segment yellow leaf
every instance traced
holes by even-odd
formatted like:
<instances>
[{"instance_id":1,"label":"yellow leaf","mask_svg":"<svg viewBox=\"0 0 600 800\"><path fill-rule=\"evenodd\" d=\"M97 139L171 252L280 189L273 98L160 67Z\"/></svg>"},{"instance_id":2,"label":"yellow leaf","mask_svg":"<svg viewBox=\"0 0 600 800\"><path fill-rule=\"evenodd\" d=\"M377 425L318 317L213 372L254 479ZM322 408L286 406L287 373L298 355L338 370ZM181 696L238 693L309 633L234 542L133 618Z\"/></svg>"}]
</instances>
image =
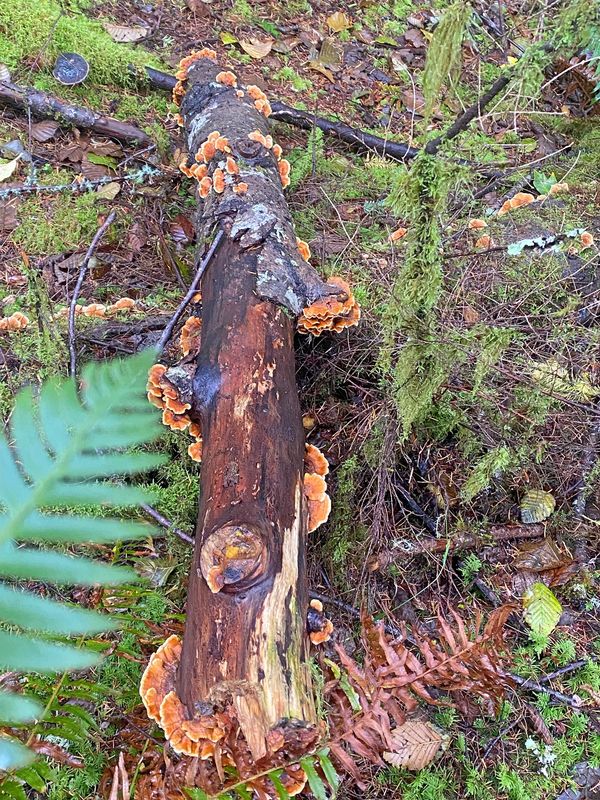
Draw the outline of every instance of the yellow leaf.
<instances>
[{"instance_id":1,"label":"yellow leaf","mask_svg":"<svg viewBox=\"0 0 600 800\"><path fill-rule=\"evenodd\" d=\"M12 175L15 170L21 155L17 155L14 159L6 163L0 165L0 182L4 181Z\"/></svg>"},{"instance_id":2,"label":"yellow leaf","mask_svg":"<svg viewBox=\"0 0 600 800\"><path fill-rule=\"evenodd\" d=\"M346 30L351 27L352 21L348 15L340 11L338 11L331 14L326 21L329 28L336 33Z\"/></svg>"},{"instance_id":3,"label":"yellow leaf","mask_svg":"<svg viewBox=\"0 0 600 800\"><path fill-rule=\"evenodd\" d=\"M233 34L227 31L221 31L219 34L219 38L224 45L239 43L237 37Z\"/></svg>"},{"instance_id":4,"label":"yellow leaf","mask_svg":"<svg viewBox=\"0 0 600 800\"><path fill-rule=\"evenodd\" d=\"M263 58L270 53L273 45L273 39L265 40L251 39L249 40L240 40L239 44L244 51L254 59L259 59Z\"/></svg>"},{"instance_id":5,"label":"yellow leaf","mask_svg":"<svg viewBox=\"0 0 600 800\"><path fill-rule=\"evenodd\" d=\"M556 503L555 499L551 493L536 489L531 489L526 493L521 502L520 509L522 522L526 524L538 523L544 521L553 513Z\"/></svg>"},{"instance_id":6,"label":"yellow leaf","mask_svg":"<svg viewBox=\"0 0 600 800\"><path fill-rule=\"evenodd\" d=\"M531 588L527 590L523 597L524 618L533 632L539 635L547 636L554 630L560 619L562 612L562 606L551 590L545 584L537 582Z\"/></svg>"}]
</instances>

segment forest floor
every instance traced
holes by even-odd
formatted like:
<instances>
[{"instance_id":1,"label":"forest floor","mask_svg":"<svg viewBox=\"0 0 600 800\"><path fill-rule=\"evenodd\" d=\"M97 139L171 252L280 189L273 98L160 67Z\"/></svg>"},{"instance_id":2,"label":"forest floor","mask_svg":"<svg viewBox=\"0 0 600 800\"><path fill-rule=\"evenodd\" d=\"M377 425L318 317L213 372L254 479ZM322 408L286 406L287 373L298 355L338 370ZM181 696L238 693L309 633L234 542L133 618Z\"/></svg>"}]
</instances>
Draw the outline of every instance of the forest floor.
<instances>
[{"instance_id":1,"label":"forest floor","mask_svg":"<svg viewBox=\"0 0 600 800\"><path fill-rule=\"evenodd\" d=\"M427 708L428 718L445 737L443 753L418 773L399 767L365 767L366 791L344 782L338 797L419 800L575 800L591 796L600 779L600 674L598 570L600 393L598 317L600 280L600 124L593 69L568 64L572 54L535 55L502 93L437 156L436 219L440 240L413 242L411 234L422 222L411 206L411 165L354 150L335 138L274 122L273 129L292 165L288 197L299 237L309 243L315 267L349 279L362 306L361 324L337 336L297 337L298 382L308 440L322 449L331 464L332 517L309 541L311 590L323 597L338 639L360 662L358 609L394 625L431 626L439 610L456 609L468 626L506 602L517 604L506 629L504 667L535 685L497 690L494 714L462 693L452 704ZM0 178L0 306L4 317L21 310L34 321L25 331L0 334L0 408L6 420L17 388L67 371L66 321L51 318L69 302L83 255L108 210L118 211L81 292L81 302L109 304L129 296L137 306L109 320L77 318L80 361L123 355L155 341L194 271L194 189L176 168L184 149L169 96L134 80L126 66L150 64L172 73L181 57L206 44L247 83L257 83L271 98L417 148L445 128L533 44L550 40L557 17L544 1L522 0L500 5L476 2L462 49L462 65L450 87L444 79L427 119L422 83L425 61L436 24L448 3L420 5L412 0L339 6L319 0L213 0L105 0L0 0L0 61L15 83L33 86L140 126L155 144L137 148L0 108L0 169L20 152L14 173ZM140 704L137 685L148 656L169 633L181 632L190 546L169 532L106 553L107 558L132 565L147 581L115 590L73 592L67 597L122 615L124 630L110 636L106 659L92 680L30 676L26 685L48 705L48 716L35 732L60 745L60 762L0 789L0 797L108 798L120 753L133 781L144 756L160 745ZM436 366L421 382L408 380L406 357L419 335L403 325L402 267L428 246L443 254L443 283L428 310L427 364ZM191 534L195 523L199 467L188 459L186 436L168 432L158 445L170 458L149 480L155 507L175 526ZM522 601L534 584L548 586L560 608L554 621L533 631L523 620ZM64 87L51 76L55 57L75 49L91 63L89 77L78 87ZM536 200L499 215L502 204L522 191ZM544 525L531 528L522 518L529 505ZM98 184L83 192L70 187L79 175Z\"/></svg>"}]
</instances>

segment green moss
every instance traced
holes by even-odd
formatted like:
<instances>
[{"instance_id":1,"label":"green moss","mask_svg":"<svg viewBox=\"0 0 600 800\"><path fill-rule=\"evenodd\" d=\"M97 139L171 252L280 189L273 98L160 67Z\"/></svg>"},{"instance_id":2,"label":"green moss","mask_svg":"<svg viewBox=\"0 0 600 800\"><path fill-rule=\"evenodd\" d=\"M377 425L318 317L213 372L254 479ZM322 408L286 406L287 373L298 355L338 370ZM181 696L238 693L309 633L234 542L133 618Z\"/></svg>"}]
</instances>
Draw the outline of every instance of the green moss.
<instances>
[{"instance_id":1,"label":"green moss","mask_svg":"<svg viewBox=\"0 0 600 800\"><path fill-rule=\"evenodd\" d=\"M69 194L55 195L51 200L34 197L21 202L18 213L19 225L11 235L12 240L30 256L41 255L48 255L75 250L92 239L98 227L98 214L105 211L105 204L99 201L95 193L91 192L76 196ZM109 230L106 237L107 241L117 241L123 231L126 221L122 216Z\"/></svg>"},{"instance_id":2,"label":"green moss","mask_svg":"<svg viewBox=\"0 0 600 800\"><path fill-rule=\"evenodd\" d=\"M52 65L59 52L78 52L87 59L90 65L89 83L100 83L125 85L133 83L127 67L131 63L142 66L155 60L144 50L114 42L104 30L100 21L89 18L81 13L89 4L80 0L21 0L17 3L12 0L0 0L0 60L12 69L20 68L32 58L41 57L43 64Z\"/></svg>"},{"instance_id":3,"label":"green moss","mask_svg":"<svg viewBox=\"0 0 600 800\"><path fill-rule=\"evenodd\" d=\"M313 86L312 81L299 75L293 67L284 66L273 75L274 79L290 86L293 90L298 92L308 90Z\"/></svg>"}]
</instances>

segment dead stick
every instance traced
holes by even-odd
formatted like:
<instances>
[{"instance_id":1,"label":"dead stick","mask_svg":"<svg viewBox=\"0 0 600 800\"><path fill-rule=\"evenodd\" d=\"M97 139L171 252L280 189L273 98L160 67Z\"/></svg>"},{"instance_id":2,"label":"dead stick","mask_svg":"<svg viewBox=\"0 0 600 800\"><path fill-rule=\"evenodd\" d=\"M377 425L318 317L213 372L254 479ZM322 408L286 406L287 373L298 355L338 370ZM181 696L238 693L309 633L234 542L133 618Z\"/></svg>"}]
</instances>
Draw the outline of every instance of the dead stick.
<instances>
[{"instance_id":1,"label":"dead stick","mask_svg":"<svg viewBox=\"0 0 600 800\"><path fill-rule=\"evenodd\" d=\"M475 103L466 109L444 133L427 143L425 147L425 152L430 155L435 155L443 143L451 140L464 130L465 130L472 120L480 115L482 110L511 82L512 75L501 75L492 85L489 90L479 97Z\"/></svg>"},{"instance_id":2,"label":"dead stick","mask_svg":"<svg viewBox=\"0 0 600 800\"><path fill-rule=\"evenodd\" d=\"M188 291L179 305L170 321L166 326L157 345L158 352L161 353L172 335L173 331L185 309L188 306L197 290L203 275L211 260L218 248L224 235L223 231L219 229L208 251L202 260L198 268Z\"/></svg>"},{"instance_id":3,"label":"dead stick","mask_svg":"<svg viewBox=\"0 0 600 800\"><path fill-rule=\"evenodd\" d=\"M543 685L539 682L523 678L521 676L511 673L507 673L507 676L523 689L546 694L561 703L577 709L587 710L583 704L583 700L576 696L570 696L558 691Z\"/></svg>"},{"instance_id":4,"label":"dead stick","mask_svg":"<svg viewBox=\"0 0 600 800\"><path fill-rule=\"evenodd\" d=\"M544 526L540 524L530 524L532 525L499 526L491 528L479 535L466 533L457 535L453 538L434 539L430 537L422 539L418 542L402 541L402 547L398 547L399 554L412 556L427 553L432 553L476 548L486 544L485 538L489 537L497 541L508 541L516 539L524 539L537 538L544 535Z\"/></svg>"},{"instance_id":5,"label":"dead stick","mask_svg":"<svg viewBox=\"0 0 600 800\"><path fill-rule=\"evenodd\" d=\"M133 125L94 112L88 109L72 105L64 102L60 99L31 87L23 87L8 82L0 83L0 104L10 106L19 110L29 109L34 116L43 119L57 120L60 124L90 129L102 135L126 142L133 141L143 145L148 145L152 143L150 138L145 132Z\"/></svg>"},{"instance_id":6,"label":"dead stick","mask_svg":"<svg viewBox=\"0 0 600 800\"><path fill-rule=\"evenodd\" d=\"M100 241L115 218L116 213L113 209L109 214L96 233L85 255L74 290L69 308L68 334L70 358L70 374L73 378L76 373L75 323L75 310L77 301L82 285L87 273L90 261Z\"/></svg>"},{"instance_id":7,"label":"dead stick","mask_svg":"<svg viewBox=\"0 0 600 800\"><path fill-rule=\"evenodd\" d=\"M576 671L590 663L594 663L596 659L590 658L582 658L556 670L539 678L539 683L545 683L572 672Z\"/></svg>"},{"instance_id":8,"label":"dead stick","mask_svg":"<svg viewBox=\"0 0 600 800\"><path fill-rule=\"evenodd\" d=\"M143 503L140 507L144 510L145 513L163 527L172 532L182 540L190 544L194 544L194 538L190 536L176 526L167 518L151 506Z\"/></svg>"}]
</instances>

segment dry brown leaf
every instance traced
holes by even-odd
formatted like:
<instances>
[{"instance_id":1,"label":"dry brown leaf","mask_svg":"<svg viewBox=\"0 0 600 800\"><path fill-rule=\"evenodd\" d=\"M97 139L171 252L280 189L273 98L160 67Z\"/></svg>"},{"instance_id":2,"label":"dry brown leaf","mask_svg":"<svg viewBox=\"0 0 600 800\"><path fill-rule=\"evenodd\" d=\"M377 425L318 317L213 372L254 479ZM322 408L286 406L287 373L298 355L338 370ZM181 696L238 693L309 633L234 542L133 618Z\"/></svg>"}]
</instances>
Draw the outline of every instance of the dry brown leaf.
<instances>
[{"instance_id":1,"label":"dry brown leaf","mask_svg":"<svg viewBox=\"0 0 600 800\"><path fill-rule=\"evenodd\" d=\"M262 59L270 53L273 46L274 39L262 40L254 38L249 40L240 40L239 43L243 50L254 59Z\"/></svg>"},{"instance_id":2,"label":"dry brown leaf","mask_svg":"<svg viewBox=\"0 0 600 800\"><path fill-rule=\"evenodd\" d=\"M103 27L115 42L124 43L130 43L139 41L147 37L149 33L149 29L143 26L129 26L110 23L106 22Z\"/></svg>"},{"instance_id":3,"label":"dry brown leaf","mask_svg":"<svg viewBox=\"0 0 600 800\"><path fill-rule=\"evenodd\" d=\"M346 30L352 26L352 19L345 13L341 11L338 11L331 14L326 21L329 28L336 33Z\"/></svg>"},{"instance_id":4,"label":"dry brown leaf","mask_svg":"<svg viewBox=\"0 0 600 800\"><path fill-rule=\"evenodd\" d=\"M402 767L414 771L422 769L430 764L437 754L443 742L443 738L428 721L416 719L408 719L403 725L393 731L392 738L394 749L383 753L383 758L389 763L397 767Z\"/></svg>"},{"instance_id":5,"label":"dry brown leaf","mask_svg":"<svg viewBox=\"0 0 600 800\"><path fill-rule=\"evenodd\" d=\"M32 138L41 143L51 140L55 135L60 126L56 121L50 120L46 120L34 124L31 128L31 132Z\"/></svg>"}]
</instances>

